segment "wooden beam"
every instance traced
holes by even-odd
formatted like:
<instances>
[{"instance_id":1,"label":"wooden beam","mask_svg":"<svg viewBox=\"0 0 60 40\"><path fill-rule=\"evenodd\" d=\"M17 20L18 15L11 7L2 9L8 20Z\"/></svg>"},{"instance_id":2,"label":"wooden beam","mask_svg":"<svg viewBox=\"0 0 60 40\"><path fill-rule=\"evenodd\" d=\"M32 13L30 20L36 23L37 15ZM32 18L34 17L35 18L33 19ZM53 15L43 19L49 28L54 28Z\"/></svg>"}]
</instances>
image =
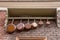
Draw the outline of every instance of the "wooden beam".
<instances>
[{"instance_id":1,"label":"wooden beam","mask_svg":"<svg viewBox=\"0 0 60 40\"><path fill-rule=\"evenodd\" d=\"M24 37L16 36L16 40L47 40L47 37L46 36L42 36L36 37L38 36L34 37L33 36L29 37L31 36Z\"/></svg>"},{"instance_id":2,"label":"wooden beam","mask_svg":"<svg viewBox=\"0 0 60 40\"><path fill-rule=\"evenodd\" d=\"M60 0L0 0L0 2L59 2Z\"/></svg>"},{"instance_id":3,"label":"wooden beam","mask_svg":"<svg viewBox=\"0 0 60 40\"><path fill-rule=\"evenodd\" d=\"M60 2L0 2L0 7L4 7L11 8L55 8L60 7Z\"/></svg>"}]
</instances>

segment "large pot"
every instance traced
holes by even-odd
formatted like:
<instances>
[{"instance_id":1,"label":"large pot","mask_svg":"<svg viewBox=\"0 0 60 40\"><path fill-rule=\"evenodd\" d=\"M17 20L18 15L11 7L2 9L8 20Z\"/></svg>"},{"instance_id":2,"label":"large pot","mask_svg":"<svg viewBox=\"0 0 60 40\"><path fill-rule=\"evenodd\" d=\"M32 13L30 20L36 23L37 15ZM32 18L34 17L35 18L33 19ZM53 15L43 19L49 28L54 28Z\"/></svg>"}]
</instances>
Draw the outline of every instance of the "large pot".
<instances>
[{"instance_id":1,"label":"large pot","mask_svg":"<svg viewBox=\"0 0 60 40\"><path fill-rule=\"evenodd\" d=\"M6 30L8 33L12 33L16 30L16 26L15 25L11 23L10 25L9 23L6 29Z\"/></svg>"},{"instance_id":2,"label":"large pot","mask_svg":"<svg viewBox=\"0 0 60 40\"><path fill-rule=\"evenodd\" d=\"M16 30L16 26L13 24L14 20L13 18L12 23L8 24L6 30L8 33L12 33Z\"/></svg>"}]
</instances>

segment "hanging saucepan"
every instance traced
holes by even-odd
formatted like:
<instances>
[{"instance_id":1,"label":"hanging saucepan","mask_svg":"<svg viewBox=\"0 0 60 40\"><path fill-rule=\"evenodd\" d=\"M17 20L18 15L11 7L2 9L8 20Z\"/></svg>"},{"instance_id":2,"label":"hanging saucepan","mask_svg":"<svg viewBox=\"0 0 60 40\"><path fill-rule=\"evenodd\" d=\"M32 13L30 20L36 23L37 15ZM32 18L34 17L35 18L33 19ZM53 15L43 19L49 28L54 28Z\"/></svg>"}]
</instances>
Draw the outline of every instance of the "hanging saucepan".
<instances>
[{"instance_id":1,"label":"hanging saucepan","mask_svg":"<svg viewBox=\"0 0 60 40\"><path fill-rule=\"evenodd\" d=\"M42 20L40 19L39 23L37 23L41 26L44 24Z\"/></svg>"},{"instance_id":2,"label":"hanging saucepan","mask_svg":"<svg viewBox=\"0 0 60 40\"><path fill-rule=\"evenodd\" d=\"M13 18L12 23L8 24L6 30L8 33L12 33L16 30L16 26L13 24L14 20Z\"/></svg>"},{"instance_id":3,"label":"hanging saucepan","mask_svg":"<svg viewBox=\"0 0 60 40\"><path fill-rule=\"evenodd\" d=\"M32 28L37 28L38 24L36 22L34 18L34 22L30 25L32 25Z\"/></svg>"},{"instance_id":4,"label":"hanging saucepan","mask_svg":"<svg viewBox=\"0 0 60 40\"><path fill-rule=\"evenodd\" d=\"M17 25L17 29L18 31L22 31L23 30L25 26L23 22L22 24L22 19L21 19L19 24Z\"/></svg>"},{"instance_id":5,"label":"hanging saucepan","mask_svg":"<svg viewBox=\"0 0 60 40\"><path fill-rule=\"evenodd\" d=\"M47 20L46 25L50 25L50 20L49 22L47 18Z\"/></svg>"},{"instance_id":6,"label":"hanging saucepan","mask_svg":"<svg viewBox=\"0 0 60 40\"><path fill-rule=\"evenodd\" d=\"M31 30L31 24L29 22L29 18L28 21L25 25L25 29L29 30L30 28Z\"/></svg>"}]
</instances>

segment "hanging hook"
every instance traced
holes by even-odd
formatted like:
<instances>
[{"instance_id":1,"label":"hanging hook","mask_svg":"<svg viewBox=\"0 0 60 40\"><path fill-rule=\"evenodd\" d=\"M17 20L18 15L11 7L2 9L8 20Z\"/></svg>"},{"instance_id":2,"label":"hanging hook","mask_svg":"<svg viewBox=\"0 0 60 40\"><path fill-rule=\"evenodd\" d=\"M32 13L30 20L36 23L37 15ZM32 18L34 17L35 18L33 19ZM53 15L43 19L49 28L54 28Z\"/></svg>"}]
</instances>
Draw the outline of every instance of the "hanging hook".
<instances>
[{"instance_id":1,"label":"hanging hook","mask_svg":"<svg viewBox=\"0 0 60 40\"><path fill-rule=\"evenodd\" d=\"M37 22L35 21L36 17L35 16L34 22Z\"/></svg>"},{"instance_id":2,"label":"hanging hook","mask_svg":"<svg viewBox=\"0 0 60 40\"><path fill-rule=\"evenodd\" d=\"M40 20L41 22L41 19Z\"/></svg>"},{"instance_id":3,"label":"hanging hook","mask_svg":"<svg viewBox=\"0 0 60 40\"><path fill-rule=\"evenodd\" d=\"M14 20L13 18L12 21L12 25L14 21Z\"/></svg>"},{"instance_id":4,"label":"hanging hook","mask_svg":"<svg viewBox=\"0 0 60 40\"><path fill-rule=\"evenodd\" d=\"M22 22L22 19L20 19L20 22Z\"/></svg>"},{"instance_id":5,"label":"hanging hook","mask_svg":"<svg viewBox=\"0 0 60 40\"><path fill-rule=\"evenodd\" d=\"M47 20L48 22L48 19Z\"/></svg>"},{"instance_id":6,"label":"hanging hook","mask_svg":"<svg viewBox=\"0 0 60 40\"><path fill-rule=\"evenodd\" d=\"M29 16L28 18L28 24L29 22Z\"/></svg>"}]
</instances>

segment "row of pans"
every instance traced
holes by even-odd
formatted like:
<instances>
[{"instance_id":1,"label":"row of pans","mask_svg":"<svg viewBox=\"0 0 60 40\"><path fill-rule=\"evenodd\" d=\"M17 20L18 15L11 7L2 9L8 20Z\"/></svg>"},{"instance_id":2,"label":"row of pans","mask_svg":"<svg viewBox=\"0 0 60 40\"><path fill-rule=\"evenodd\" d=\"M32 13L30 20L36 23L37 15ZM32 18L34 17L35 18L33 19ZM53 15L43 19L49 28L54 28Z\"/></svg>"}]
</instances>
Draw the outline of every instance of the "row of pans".
<instances>
[{"instance_id":1,"label":"row of pans","mask_svg":"<svg viewBox=\"0 0 60 40\"><path fill-rule=\"evenodd\" d=\"M7 25L6 32L8 33L12 33L17 30L20 31L25 30L23 29L29 30L33 28L37 28L39 24L40 25L43 25L44 23L41 19L37 24L35 20L33 21L35 22L29 23L29 18L28 21L25 25L22 21L21 19L20 22L21 23L16 24L18 25L13 24L14 20L14 18L11 23ZM47 18L46 24L49 25L50 25L50 20L49 22Z\"/></svg>"}]
</instances>

